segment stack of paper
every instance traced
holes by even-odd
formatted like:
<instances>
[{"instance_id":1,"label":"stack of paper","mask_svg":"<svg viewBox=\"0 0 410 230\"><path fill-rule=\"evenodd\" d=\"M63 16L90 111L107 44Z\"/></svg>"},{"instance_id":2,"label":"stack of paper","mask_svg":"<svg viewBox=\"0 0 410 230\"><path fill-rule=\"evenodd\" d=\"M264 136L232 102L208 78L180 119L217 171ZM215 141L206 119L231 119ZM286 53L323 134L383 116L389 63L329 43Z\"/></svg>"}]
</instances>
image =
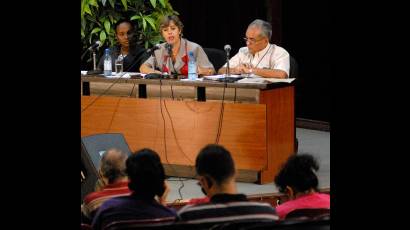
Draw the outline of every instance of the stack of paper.
<instances>
[{"instance_id":1,"label":"stack of paper","mask_svg":"<svg viewBox=\"0 0 410 230\"><path fill-rule=\"evenodd\" d=\"M138 76L138 75L143 77L143 76L147 75L145 74L134 72L123 72L119 74L116 74L116 72L112 72L112 75L110 76L105 76L108 78L124 78L128 79L132 77L130 76Z\"/></svg>"},{"instance_id":2,"label":"stack of paper","mask_svg":"<svg viewBox=\"0 0 410 230\"><path fill-rule=\"evenodd\" d=\"M192 80L187 78L183 78L185 79L180 79L180 81L203 81L203 78L198 78L194 80Z\"/></svg>"},{"instance_id":3,"label":"stack of paper","mask_svg":"<svg viewBox=\"0 0 410 230\"><path fill-rule=\"evenodd\" d=\"M245 78L238 81L236 82L241 83L265 83L263 84L270 83L277 83L281 82L290 83L296 79L294 78L283 79L271 78L264 78L260 77L256 78L255 77L251 78Z\"/></svg>"},{"instance_id":4,"label":"stack of paper","mask_svg":"<svg viewBox=\"0 0 410 230\"><path fill-rule=\"evenodd\" d=\"M206 80L212 80L217 81L221 79L223 79L227 76L224 74L220 75L214 75L204 76L203 78ZM231 78L241 78L244 76L238 75L232 75L234 74L228 76Z\"/></svg>"}]
</instances>

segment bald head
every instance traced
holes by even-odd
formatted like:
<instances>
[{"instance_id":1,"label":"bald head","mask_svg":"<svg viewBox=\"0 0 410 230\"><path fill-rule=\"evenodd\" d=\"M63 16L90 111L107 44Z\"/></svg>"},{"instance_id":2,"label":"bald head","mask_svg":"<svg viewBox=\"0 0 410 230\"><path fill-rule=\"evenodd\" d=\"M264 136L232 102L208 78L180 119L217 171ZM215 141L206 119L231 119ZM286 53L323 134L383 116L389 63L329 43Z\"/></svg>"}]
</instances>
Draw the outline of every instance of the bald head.
<instances>
[{"instance_id":1,"label":"bald head","mask_svg":"<svg viewBox=\"0 0 410 230\"><path fill-rule=\"evenodd\" d=\"M102 156L100 169L103 176L107 178L108 179L108 183L114 183L116 180L121 179L126 176L125 167L125 162L127 158L127 154L123 153L121 150L117 149L110 149Z\"/></svg>"}]
</instances>

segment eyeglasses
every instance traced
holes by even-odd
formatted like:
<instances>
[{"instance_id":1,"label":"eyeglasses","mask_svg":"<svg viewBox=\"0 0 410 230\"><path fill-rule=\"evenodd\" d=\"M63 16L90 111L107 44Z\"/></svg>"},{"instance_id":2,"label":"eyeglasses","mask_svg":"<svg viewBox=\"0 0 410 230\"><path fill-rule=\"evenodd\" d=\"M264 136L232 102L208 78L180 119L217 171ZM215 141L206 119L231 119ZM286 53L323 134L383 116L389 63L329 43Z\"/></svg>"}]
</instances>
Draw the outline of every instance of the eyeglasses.
<instances>
[{"instance_id":1,"label":"eyeglasses","mask_svg":"<svg viewBox=\"0 0 410 230\"><path fill-rule=\"evenodd\" d=\"M252 43L250 44L256 43L264 39L265 38L262 38L258 40L257 40L254 38L249 38L245 37L243 38L245 42L247 42Z\"/></svg>"}]
</instances>

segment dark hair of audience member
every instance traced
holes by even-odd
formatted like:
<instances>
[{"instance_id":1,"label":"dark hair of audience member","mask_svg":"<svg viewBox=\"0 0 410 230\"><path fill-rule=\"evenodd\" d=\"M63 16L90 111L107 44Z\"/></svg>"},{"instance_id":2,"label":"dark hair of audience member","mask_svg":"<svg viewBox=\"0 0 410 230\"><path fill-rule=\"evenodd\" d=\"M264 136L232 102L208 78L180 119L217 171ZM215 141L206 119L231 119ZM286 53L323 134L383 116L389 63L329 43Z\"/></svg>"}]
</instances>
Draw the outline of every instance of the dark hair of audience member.
<instances>
[{"instance_id":1,"label":"dark hair of audience member","mask_svg":"<svg viewBox=\"0 0 410 230\"><path fill-rule=\"evenodd\" d=\"M140 150L129 156L126 162L126 171L128 175L130 182L128 186L133 191L136 196L142 197L146 199L153 199L155 195L162 196L165 190L164 184L165 176L164 169L161 163L160 158L156 152L147 148L145 148Z\"/></svg>"},{"instance_id":2,"label":"dark hair of audience member","mask_svg":"<svg viewBox=\"0 0 410 230\"><path fill-rule=\"evenodd\" d=\"M196 170L198 175L205 176L210 176L215 180L218 185L220 185L227 179L231 177L235 174L235 169L234 162L229 151L220 145L210 144L201 149L196 159Z\"/></svg>"},{"instance_id":3,"label":"dark hair of audience member","mask_svg":"<svg viewBox=\"0 0 410 230\"><path fill-rule=\"evenodd\" d=\"M303 192L313 188L313 189L317 191L318 184L318 180L317 176L315 172L319 169L319 165L312 155L308 154L300 154L296 155L292 155L285 163L282 167L280 171L275 177L275 183L281 193L286 191L286 186L288 186L295 190L295 192Z\"/></svg>"}]
</instances>

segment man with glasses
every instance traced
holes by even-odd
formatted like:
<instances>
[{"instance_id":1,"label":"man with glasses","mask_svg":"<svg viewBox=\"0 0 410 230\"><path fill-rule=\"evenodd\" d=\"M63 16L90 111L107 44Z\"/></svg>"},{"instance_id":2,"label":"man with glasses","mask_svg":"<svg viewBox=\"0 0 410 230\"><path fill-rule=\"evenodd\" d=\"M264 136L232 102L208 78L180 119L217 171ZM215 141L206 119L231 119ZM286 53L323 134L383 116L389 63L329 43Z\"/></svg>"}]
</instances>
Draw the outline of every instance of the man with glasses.
<instances>
[{"instance_id":1,"label":"man with glasses","mask_svg":"<svg viewBox=\"0 0 410 230\"><path fill-rule=\"evenodd\" d=\"M288 78L290 66L289 53L283 48L269 42L272 34L272 28L270 23L256 18L247 28L245 40L247 46L239 49L238 53L229 60L230 70L228 71L232 74L248 74L256 77L277 78ZM219 75L226 73L226 64L218 70Z\"/></svg>"}]
</instances>

